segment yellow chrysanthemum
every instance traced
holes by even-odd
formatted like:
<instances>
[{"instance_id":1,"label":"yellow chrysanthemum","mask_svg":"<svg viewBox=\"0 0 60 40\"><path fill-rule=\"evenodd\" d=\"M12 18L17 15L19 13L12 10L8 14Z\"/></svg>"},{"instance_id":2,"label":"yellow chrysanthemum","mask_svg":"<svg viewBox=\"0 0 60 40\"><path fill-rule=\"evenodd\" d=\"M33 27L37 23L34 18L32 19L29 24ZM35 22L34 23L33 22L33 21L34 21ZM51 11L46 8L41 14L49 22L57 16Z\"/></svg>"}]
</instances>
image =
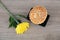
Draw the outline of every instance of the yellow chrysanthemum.
<instances>
[{"instance_id":1,"label":"yellow chrysanthemum","mask_svg":"<svg viewBox=\"0 0 60 40\"><path fill-rule=\"evenodd\" d=\"M19 34L23 34L27 29L28 27L29 29L29 23L27 22L23 22L19 24L18 24L16 28L16 33Z\"/></svg>"}]
</instances>

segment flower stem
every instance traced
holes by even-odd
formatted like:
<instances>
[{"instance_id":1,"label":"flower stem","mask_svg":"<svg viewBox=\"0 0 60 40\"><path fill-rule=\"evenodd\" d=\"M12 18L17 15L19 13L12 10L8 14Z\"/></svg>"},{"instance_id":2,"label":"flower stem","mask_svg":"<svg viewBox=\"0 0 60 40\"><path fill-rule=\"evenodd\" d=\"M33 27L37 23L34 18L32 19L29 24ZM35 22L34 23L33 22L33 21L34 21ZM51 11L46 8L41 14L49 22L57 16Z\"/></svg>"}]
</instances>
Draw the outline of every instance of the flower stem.
<instances>
[{"instance_id":1,"label":"flower stem","mask_svg":"<svg viewBox=\"0 0 60 40\"><path fill-rule=\"evenodd\" d=\"M28 18L26 16L18 14L16 14L16 16L24 18Z\"/></svg>"},{"instance_id":2,"label":"flower stem","mask_svg":"<svg viewBox=\"0 0 60 40\"><path fill-rule=\"evenodd\" d=\"M5 6L1 0L0 1L0 2L4 8L8 11L10 16L15 20L17 24L19 23L17 19L15 17L12 12L10 12L6 6Z\"/></svg>"}]
</instances>

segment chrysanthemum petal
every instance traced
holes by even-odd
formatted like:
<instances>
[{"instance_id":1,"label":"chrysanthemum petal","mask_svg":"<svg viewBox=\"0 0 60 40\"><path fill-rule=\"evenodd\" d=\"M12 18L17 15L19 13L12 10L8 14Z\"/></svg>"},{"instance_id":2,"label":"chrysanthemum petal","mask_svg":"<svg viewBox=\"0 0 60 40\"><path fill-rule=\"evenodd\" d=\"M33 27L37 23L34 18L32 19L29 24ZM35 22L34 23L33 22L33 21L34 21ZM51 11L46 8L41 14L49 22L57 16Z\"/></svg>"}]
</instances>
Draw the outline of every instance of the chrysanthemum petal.
<instances>
[{"instance_id":1,"label":"chrysanthemum petal","mask_svg":"<svg viewBox=\"0 0 60 40\"><path fill-rule=\"evenodd\" d=\"M15 29L17 34L23 34L26 30L27 32L27 30L29 27L29 23L27 22L23 22L19 24L18 24L16 28L17 29Z\"/></svg>"}]
</instances>

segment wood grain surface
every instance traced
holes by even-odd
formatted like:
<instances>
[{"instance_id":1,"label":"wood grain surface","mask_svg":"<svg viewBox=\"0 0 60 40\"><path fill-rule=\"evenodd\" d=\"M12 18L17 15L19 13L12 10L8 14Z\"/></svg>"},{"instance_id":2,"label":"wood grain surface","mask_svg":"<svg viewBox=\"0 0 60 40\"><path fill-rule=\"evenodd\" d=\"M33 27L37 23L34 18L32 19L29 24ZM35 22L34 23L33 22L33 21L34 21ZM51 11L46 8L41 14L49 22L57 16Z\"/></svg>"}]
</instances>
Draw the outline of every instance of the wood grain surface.
<instances>
[{"instance_id":1,"label":"wood grain surface","mask_svg":"<svg viewBox=\"0 0 60 40\"><path fill-rule=\"evenodd\" d=\"M17 35L14 28L8 28L9 24L8 20L9 18L8 12L3 8L1 4L0 5L0 40L60 40L60 0L2 0L2 1L12 13L16 14L20 14L27 15L31 7L38 5L39 5L43 6L47 8L48 14L50 14L50 19L49 19L47 24L46 27L41 27L43 26L36 25L30 22L30 28L28 29L29 30L24 33L25 34L19 35ZM27 20L22 20L25 21Z\"/></svg>"}]
</instances>

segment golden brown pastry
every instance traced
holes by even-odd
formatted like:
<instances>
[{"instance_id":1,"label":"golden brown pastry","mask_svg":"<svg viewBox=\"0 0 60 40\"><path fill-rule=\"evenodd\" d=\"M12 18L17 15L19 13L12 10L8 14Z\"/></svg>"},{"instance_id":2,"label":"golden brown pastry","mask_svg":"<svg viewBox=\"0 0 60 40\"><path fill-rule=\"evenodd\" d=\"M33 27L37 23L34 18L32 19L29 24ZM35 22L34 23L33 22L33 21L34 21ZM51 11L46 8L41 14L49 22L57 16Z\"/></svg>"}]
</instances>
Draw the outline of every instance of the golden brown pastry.
<instances>
[{"instance_id":1,"label":"golden brown pastry","mask_svg":"<svg viewBox=\"0 0 60 40\"><path fill-rule=\"evenodd\" d=\"M31 23L37 24L41 24L46 20L47 16L47 11L45 7L40 6L37 6L33 7L34 8L30 11L29 15L29 19L33 22Z\"/></svg>"}]
</instances>

